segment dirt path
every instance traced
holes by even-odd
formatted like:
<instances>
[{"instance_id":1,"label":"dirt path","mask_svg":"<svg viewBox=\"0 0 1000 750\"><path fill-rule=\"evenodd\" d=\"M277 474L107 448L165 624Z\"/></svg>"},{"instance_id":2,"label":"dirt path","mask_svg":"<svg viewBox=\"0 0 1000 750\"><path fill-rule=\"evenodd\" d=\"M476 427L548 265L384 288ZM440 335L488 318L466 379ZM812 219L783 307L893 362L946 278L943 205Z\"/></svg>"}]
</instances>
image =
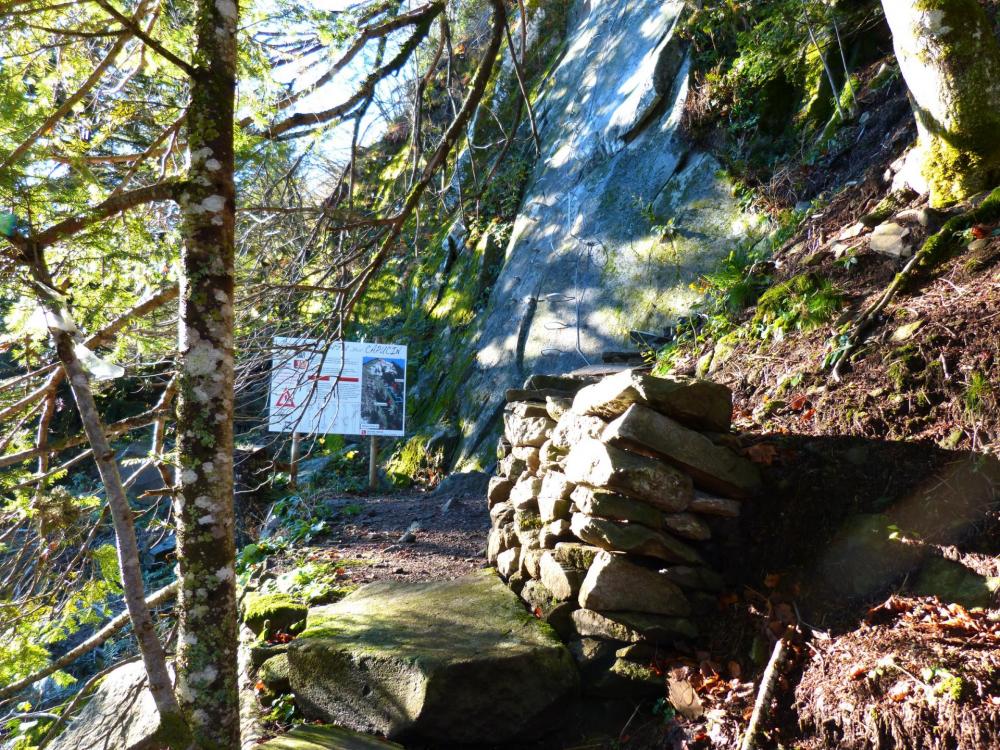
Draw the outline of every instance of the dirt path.
<instances>
[{"instance_id":1,"label":"dirt path","mask_svg":"<svg viewBox=\"0 0 1000 750\"><path fill-rule=\"evenodd\" d=\"M343 520L331 523L331 533L314 541L314 552L322 557L363 561L368 565L351 566L352 582L360 584L386 579L403 581L446 580L461 577L486 566L485 550L489 521L485 500L480 496L439 496L432 493L410 491L398 494L363 497L346 497L328 502L330 508L342 510L334 516Z\"/></svg>"}]
</instances>

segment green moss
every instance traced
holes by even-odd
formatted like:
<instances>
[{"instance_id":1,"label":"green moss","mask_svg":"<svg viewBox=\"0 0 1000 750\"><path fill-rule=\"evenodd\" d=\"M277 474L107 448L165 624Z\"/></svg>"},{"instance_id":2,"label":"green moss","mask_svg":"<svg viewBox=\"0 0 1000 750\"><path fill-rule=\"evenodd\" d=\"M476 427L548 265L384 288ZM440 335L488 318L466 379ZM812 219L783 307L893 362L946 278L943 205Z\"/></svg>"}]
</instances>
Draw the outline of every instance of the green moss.
<instances>
[{"instance_id":1,"label":"green moss","mask_svg":"<svg viewBox=\"0 0 1000 750\"><path fill-rule=\"evenodd\" d=\"M284 694L291 691L288 657L284 653L272 657L263 663L258 672L258 677L269 691L276 694Z\"/></svg>"},{"instance_id":2,"label":"green moss","mask_svg":"<svg viewBox=\"0 0 1000 750\"><path fill-rule=\"evenodd\" d=\"M305 621L308 610L303 603L291 595L279 593L268 593L248 592L243 602L243 621L255 634L267 637L278 632L289 632L297 625Z\"/></svg>"},{"instance_id":3,"label":"green moss","mask_svg":"<svg viewBox=\"0 0 1000 750\"><path fill-rule=\"evenodd\" d=\"M390 457L385 466L387 472L394 485L402 487L408 487L426 477L429 471L440 471L443 463L443 452L440 448L432 452L427 449L429 436L425 434L417 434L409 439Z\"/></svg>"},{"instance_id":4,"label":"green moss","mask_svg":"<svg viewBox=\"0 0 1000 750\"><path fill-rule=\"evenodd\" d=\"M754 332L762 339L780 338L789 330L812 330L830 320L843 306L843 295L832 283L816 274L808 273L798 275L775 285L761 295L753 321Z\"/></svg>"},{"instance_id":5,"label":"green moss","mask_svg":"<svg viewBox=\"0 0 1000 750\"><path fill-rule=\"evenodd\" d=\"M516 528L521 531L528 531L541 529L544 524L539 514L528 511L517 511L515 514L515 520Z\"/></svg>"}]
</instances>

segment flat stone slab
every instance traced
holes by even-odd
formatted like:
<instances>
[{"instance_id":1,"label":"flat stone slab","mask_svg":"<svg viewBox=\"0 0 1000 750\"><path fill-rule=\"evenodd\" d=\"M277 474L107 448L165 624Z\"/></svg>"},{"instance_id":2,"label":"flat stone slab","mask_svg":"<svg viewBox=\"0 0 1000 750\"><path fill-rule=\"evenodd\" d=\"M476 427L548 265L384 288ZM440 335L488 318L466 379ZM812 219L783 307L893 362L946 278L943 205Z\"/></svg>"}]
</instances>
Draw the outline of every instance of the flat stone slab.
<instances>
[{"instance_id":1,"label":"flat stone slab","mask_svg":"<svg viewBox=\"0 0 1000 750\"><path fill-rule=\"evenodd\" d=\"M621 415L634 403L642 404L691 427L717 432L728 432L731 424L732 398L731 392L727 387L707 380L662 378L631 370L627 370L580 390L574 399L573 410L578 413L613 419Z\"/></svg>"},{"instance_id":2,"label":"flat stone slab","mask_svg":"<svg viewBox=\"0 0 1000 750\"><path fill-rule=\"evenodd\" d=\"M414 736L438 745L507 742L550 721L553 708L578 690L579 676L571 656L552 630L525 611L519 600L494 574L486 572L454 581L419 583L383 581L363 587L336 604L310 609L306 631L292 643L288 651L292 689L305 715L360 731L384 735L392 739Z\"/></svg>"},{"instance_id":3,"label":"flat stone slab","mask_svg":"<svg viewBox=\"0 0 1000 750\"><path fill-rule=\"evenodd\" d=\"M666 512L677 512L685 510L693 499L693 486L691 478L677 469L656 459L626 451L594 439L583 439L574 446L566 459L565 474L569 481L603 489L643 501Z\"/></svg>"},{"instance_id":4,"label":"flat stone slab","mask_svg":"<svg viewBox=\"0 0 1000 750\"><path fill-rule=\"evenodd\" d=\"M298 727L259 746L259 750L403 750L403 746L380 738L333 726L322 726L309 725Z\"/></svg>"},{"instance_id":5,"label":"flat stone slab","mask_svg":"<svg viewBox=\"0 0 1000 750\"><path fill-rule=\"evenodd\" d=\"M641 452L651 452L662 457L694 478L695 483L709 490L732 497L743 498L752 495L760 487L760 476L756 466L725 447L714 444L707 436L685 427L676 421L640 404L633 404L619 417L608 425L601 438L606 442L623 448L639 448Z\"/></svg>"}]
</instances>

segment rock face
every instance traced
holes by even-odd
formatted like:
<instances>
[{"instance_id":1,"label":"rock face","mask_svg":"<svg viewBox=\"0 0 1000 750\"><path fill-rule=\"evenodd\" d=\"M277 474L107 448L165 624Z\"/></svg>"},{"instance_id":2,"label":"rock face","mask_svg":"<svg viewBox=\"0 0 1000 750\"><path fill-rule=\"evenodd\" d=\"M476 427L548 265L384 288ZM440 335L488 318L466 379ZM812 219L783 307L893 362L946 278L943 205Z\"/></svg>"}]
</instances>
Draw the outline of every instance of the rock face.
<instances>
[{"instance_id":1,"label":"rock face","mask_svg":"<svg viewBox=\"0 0 1000 750\"><path fill-rule=\"evenodd\" d=\"M542 624L526 613L518 598L490 573L447 582L419 583L383 582L367 585L335 604L310 610L306 631L289 647L288 656L291 685L305 714L357 730L384 734L391 738L416 736L432 743L487 743L511 741L578 688L578 674L569 652Z\"/></svg>"},{"instance_id":2,"label":"rock face","mask_svg":"<svg viewBox=\"0 0 1000 750\"><path fill-rule=\"evenodd\" d=\"M157 747L161 731L159 715L146 684L144 665L139 661L117 668L104 678L87 704L50 746L51 750L82 750L86 748L100 748L104 750L134 750Z\"/></svg>"},{"instance_id":3,"label":"rock face","mask_svg":"<svg viewBox=\"0 0 1000 750\"><path fill-rule=\"evenodd\" d=\"M630 328L658 330L675 314L684 314L699 298L689 285L726 255L734 242L758 232L760 220L741 211L714 158L691 148L678 131L688 89L689 62L678 33L684 3L679 0L606 0L573 3L565 52L534 106L542 149L526 191L477 339L476 361L461 400L461 418L471 425L460 451L462 459L475 453L494 424L506 389L520 387L526 372L560 373L582 364L576 342L587 359L596 362L601 351L620 348ZM654 229L650 216L674 219L677 230L669 240Z\"/></svg>"}]
</instances>

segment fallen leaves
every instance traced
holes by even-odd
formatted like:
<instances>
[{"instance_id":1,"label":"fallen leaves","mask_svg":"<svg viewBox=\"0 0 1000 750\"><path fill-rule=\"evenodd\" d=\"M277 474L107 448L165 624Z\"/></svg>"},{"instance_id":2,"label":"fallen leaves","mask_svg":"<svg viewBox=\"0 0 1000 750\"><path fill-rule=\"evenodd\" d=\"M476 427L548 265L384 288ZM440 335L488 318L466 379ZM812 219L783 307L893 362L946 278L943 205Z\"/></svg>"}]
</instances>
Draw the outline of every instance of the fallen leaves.
<instances>
[{"instance_id":1,"label":"fallen leaves","mask_svg":"<svg viewBox=\"0 0 1000 750\"><path fill-rule=\"evenodd\" d=\"M895 702L903 702L909 697L912 691L912 686L910 681L900 679L890 687L887 694L890 699Z\"/></svg>"}]
</instances>

